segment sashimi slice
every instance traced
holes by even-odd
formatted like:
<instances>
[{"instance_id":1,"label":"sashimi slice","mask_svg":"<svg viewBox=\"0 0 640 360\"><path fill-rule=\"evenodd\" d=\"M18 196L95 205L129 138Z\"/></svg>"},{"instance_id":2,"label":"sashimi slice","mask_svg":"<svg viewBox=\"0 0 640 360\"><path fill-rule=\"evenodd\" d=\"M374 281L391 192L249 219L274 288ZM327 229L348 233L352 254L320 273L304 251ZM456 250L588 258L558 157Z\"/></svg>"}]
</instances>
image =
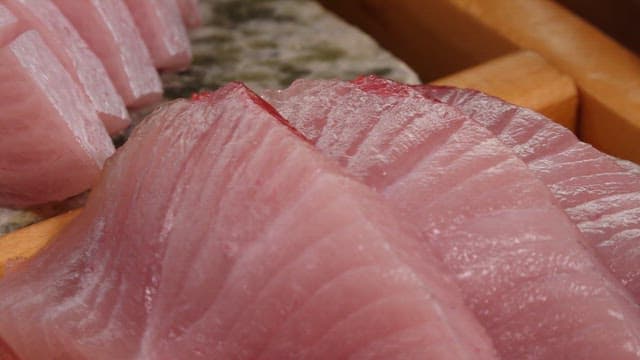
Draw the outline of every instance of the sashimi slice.
<instances>
[{"instance_id":1,"label":"sashimi slice","mask_svg":"<svg viewBox=\"0 0 640 360\"><path fill-rule=\"evenodd\" d=\"M19 207L63 199L82 192L93 185L105 160L114 151L111 140L80 89L35 31L27 31L0 49L0 123L0 205Z\"/></svg>"},{"instance_id":2,"label":"sashimi slice","mask_svg":"<svg viewBox=\"0 0 640 360\"><path fill-rule=\"evenodd\" d=\"M181 15L184 23L187 28L195 28L201 26L202 20L199 8L199 0L177 0Z\"/></svg>"},{"instance_id":3,"label":"sashimi slice","mask_svg":"<svg viewBox=\"0 0 640 360\"><path fill-rule=\"evenodd\" d=\"M443 87L423 86L420 90L428 96L453 105L490 130L504 143L509 146L548 187L554 195L558 203L577 225L598 257L615 275L635 297L640 304L640 175L589 145L580 141L567 129L555 123L544 116L527 109L516 106L477 91Z\"/></svg>"},{"instance_id":4,"label":"sashimi slice","mask_svg":"<svg viewBox=\"0 0 640 360\"><path fill-rule=\"evenodd\" d=\"M118 92L122 97L126 105L130 107L138 107L152 104L160 100L162 95L162 85L150 55L127 7L123 0L52 0L70 21L95 54L100 58Z\"/></svg>"},{"instance_id":5,"label":"sashimi slice","mask_svg":"<svg viewBox=\"0 0 640 360\"><path fill-rule=\"evenodd\" d=\"M312 141L318 149L341 164L348 172L379 191L400 210L404 218L421 227L423 238L455 275L469 305L486 328L503 359L638 359L640 355L640 311L619 283L582 248L579 232L562 211L553 205L553 199L547 188L531 174L523 163L488 131L452 107L427 99L411 87L376 78L364 78L354 82L299 80L286 90L266 92L265 96L295 127Z\"/></svg>"},{"instance_id":6,"label":"sashimi slice","mask_svg":"<svg viewBox=\"0 0 640 360\"><path fill-rule=\"evenodd\" d=\"M78 82L110 134L118 133L129 125L130 119L122 99L116 91L103 65L60 11L50 0L1 0L0 4L4 5L22 22L28 27L38 31L47 45L51 49L68 72Z\"/></svg>"},{"instance_id":7,"label":"sashimi slice","mask_svg":"<svg viewBox=\"0 0 640 360\"><path fill-rule=\"evenodd\" d=\"M101 182L93 189L85 210L58 239L35 258L13 269L0 283L0 336L22 360L50 358L79 359L361 359L494 359L494 354L488 339L450 281L417 242L413 231L373 192L343 174L283 124L276 112L243 85L233 84L192 101L180 100L160 108L136 129L132 136L107 165Z\"/></svg>"},{"instance_id":8,"label":"sashimi slice","mask_svg":"<svg viewBox=\"0 0 640 360\"><path fill-rule=\"evenodd\" d=\"M160 69L171 70L179 70L187 68L190 64L192 55L190 45L185 26L182 20L176 0L125 0L130 10L150 53L156 67Z\"/></svg>"},{"instance_id":9,"label":"sashimi slice","mask_svg":"<svg viewBox=\"0 0 640 360\"><path fill-rule=\"evenodd\" d=\"M5 7L0 4L0 47L5 45L19 35L21 31L21 28L17 18Z\"/></svg>"}]
</instances>

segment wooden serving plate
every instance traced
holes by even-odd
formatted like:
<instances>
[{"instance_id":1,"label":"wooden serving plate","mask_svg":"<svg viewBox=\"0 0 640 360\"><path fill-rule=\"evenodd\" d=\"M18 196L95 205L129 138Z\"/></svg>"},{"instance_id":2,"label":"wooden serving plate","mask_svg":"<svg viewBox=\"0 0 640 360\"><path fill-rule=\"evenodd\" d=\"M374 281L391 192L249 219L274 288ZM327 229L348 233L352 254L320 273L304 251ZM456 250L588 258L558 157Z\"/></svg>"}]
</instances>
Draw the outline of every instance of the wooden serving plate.
<instances>
[{"instance_id":1,"label":"wooden serving plate","mask_svg":"<svg viewBox=\"0 0 640 360\"><path fill-rule=\"evenodd\" d=\"M407 62L425 79L434 83L473 88L501 97L516 104L534 109L575 131L585 140L614 155L640 163L640 60L633 54L567 10L547 0L360 0L338 1L322 0L325 5L363 28ZM31 257L50 242L82 210L76 210L0 237L0 277L8 262Z\"/></svg>"}]
</instances>

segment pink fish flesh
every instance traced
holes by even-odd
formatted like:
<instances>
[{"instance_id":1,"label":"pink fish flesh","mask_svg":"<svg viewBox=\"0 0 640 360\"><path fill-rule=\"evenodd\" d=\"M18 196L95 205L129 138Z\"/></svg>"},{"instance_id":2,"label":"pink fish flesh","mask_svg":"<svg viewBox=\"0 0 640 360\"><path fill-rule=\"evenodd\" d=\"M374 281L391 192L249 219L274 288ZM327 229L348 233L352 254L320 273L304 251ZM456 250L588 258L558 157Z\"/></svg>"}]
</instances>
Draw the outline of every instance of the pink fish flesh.
<instances>
[{"instance_id":1,"label":"pink fish flesh","mask_svg":"<svg viewBox=\"0 0 640 360\"><path fill-rule=\"evenodd\" d=\"M489 132L452 107L427 99L411 87L372 77L354 82L299 80L287 90L267 92L265 96L297 129L310 139L321 152L339 162L348 172L379 191L398 208L405 218L421 228L424 241L430 245L457 279L467 302L487 330L503 359L638 359L640 355L640 310L620 285L582 248L580 234L562 211L553 205L553 199L547 188L529 172L525 164Z\"/></svg>"},{"instance_id":2,"label":"pink fish flesh","mask_svg":"<svg viewBox=\"0 0 640 360\"><path fill-rule=\"evenodd\" d=\"M0 0L0 4L5 6L22 22L28 27L38 31L47 45L63 65L67 71L78 82L94 108L111 134L118 133L129 125L130 120L122 99L116 91L103 65L69 22L54 4L49 0Z\"/></svg>"},{"instance_id":3,"label":"pink fish flesh","mask_svg":"<svg viewBox=\"0 0 640 360\"><path fill-rule=\"evenodd\" d=\"M21 207L63 199L87 190L95 183L105 159L113 153L114 149L109 137L82 91L48 48L37 32L32 30L24 33L0 50L0 123L2 138L0 142L0 206Z\"/></svg>"},{"instance_id":4,"label":"pink fish flesh","mask_svg":"<svg viewBox=\"0 0 640 360\"><path fill-rule=\"evenodd\" d=\"M5 45L17 37L22 31L18 19L5 7L0 4L0 47Z\"/></svg>"},{"instance_id":5,"label":"pink fish flesh","mask_svg":"<svg viewBox=\"0 0 640 360\"><path fill-rule=\"evenodd\" d=\"M192 57L189 39L177 4L174 0L125 0L130 10L150 53L156 67L160 69L169 70L181 70L188 67Z\"/></svg>"},{"instance_id":6,"label":"pink fish flesh","mask_svg":"<svg viewBox=\"0 0 640 360\"><path fill-rule=\"evenodd\" d=\"M93 191L84 212L49 246L36 257L10 271L0 283L0 337L23 360L51 358L78 359L410 359L491 359L496 357L480 326L462 303L460 295L434 259L421 250L414 233L377 194L348 177L285 126L276 112L241 84L233 84L193 101L179 100L156 110L135 132L106 167L102 180Z\"/></svg>"},{"instance_id":7,"label":"pink fish flesh","mask_svg":"<svg viewBox=\"0 0 640 360\"><path fill-rule=\"evenodd\" d=\"M128 107L138 107L152 104L161 100L163 90L161 82L150 55L127 7L123 0L53 0L54 2L73 25L92 50L100 59L104 65L115 87Z\"/></svg>"},{"instance_id":8,"label":"pink fish flesh","mask_svg":"<svg viewBox=\"0 0 640 360\"><path fill-rule=\"evenodd\" d=\"M578 140L569 130L539 114L476 91L442 87L425 86L420 89L426 95L454 106L490 130L525 162L534 174L546 184L556 198L557 203L561 206L584 235L590 248L595 252L600 261L606 265L634 296L640 304L640 174L624 167L610 157L589 145Z\"/></svg>"},{"instance_id":9,"label":"pink fish flesh","mask_svg":"<svg viewBox=\"0 0 640 360\"><path fill-rule=\"evenodd\" d=\"M184 23L187 28L194 28L198 27L202 24L202 20L199 8L199 0L177 0L177 3L180 9L180 12Z\"/></svg>"}]
</instances>

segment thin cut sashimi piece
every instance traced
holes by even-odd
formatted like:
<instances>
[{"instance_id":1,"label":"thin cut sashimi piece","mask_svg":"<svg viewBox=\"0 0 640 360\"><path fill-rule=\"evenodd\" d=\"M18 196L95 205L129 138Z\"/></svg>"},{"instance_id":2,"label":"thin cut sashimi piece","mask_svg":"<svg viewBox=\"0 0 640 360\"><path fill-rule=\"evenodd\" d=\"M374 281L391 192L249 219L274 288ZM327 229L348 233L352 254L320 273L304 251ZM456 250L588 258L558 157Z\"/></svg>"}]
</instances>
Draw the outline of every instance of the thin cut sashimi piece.
<instances>
[{"instance_id":1,"label":"thin cut sashimi piece","mask_svg":"<svg viewBox=\"0 0 640 360\"><path fill-rule=\"evenodd\" d=\"M162 95L162 84L149 53L129 11L123 0L53 0L58 7L74 26L82 37L103 63L118 92L122 97L126 105L130 107L138 107L152 104L160 100Z\"/></svg>"},{"instance_id":2,"label":"thin cut sashimi piece","mask_svg":"<svg viewBox=\"0 0 640 360\"><path fill-rule=\"evenodd\" d=\"M19 36L11 43L0 49L0 122L0 205L22 207L66 198L82 192L93 185L105 160L114 150L110 138L78 87L35 31L28 31Z\"/></svg>"},{"instance_id":3,"label":"thin cut sashimi piece","mask_svg":"<svg viewBox=\"0 0 640 360\"><path fill-rule=\"evenodd\" d=\"M403 213L405 218L420 226L424 239L455 275L469 305L488 331L503 359L557 359L561 358L600 359L637 359L640 355L640 311L621 286L579 244L580 234L553 201L548 189L529 172L525 165L489 132L450 106L429 100L410 87L375 78L365 78L354 82L297 80L288 90L265 92L265 98L269 101L325 154L339 162L348 172L379 191Z\"/></svg>"},{"instance_id":4,"label":"thin cut sashimi piece","mask_svg":"<svg viewBox=\"0 0 640 360\"><path fill-rule=\"evenodd\" d=\"M17 37L21 32L21 27L17 18L5 7L0 4L0 47L5 45Z\"/></svg>"},{"instance_id":5,"label":"thin cut sashimi piece","mask_svg":"<svg viewBox=\"0 0 640 360\"><path fill-rule=\"evenodd\" d=\"M199 8L199 0L177 0L177 1L183 21L187 28L194 28L198 27L202 24L202 20Z\"/></svg>"},{"instance_id":6,"label":"thin cut sashimi piece","mask_svg":"<svg viewBox=\"0 0 640 360\"><path fill-rule=\"evenodd\" d=\"M22 22L28 27L38 31L47 45L51 49L68 72L78 82L110 134L118 133L129 125L130 119L122 99L116 91L103 65L60 11L50 0L0 0L0 4L4 5Z\"/></svg>"},{"instance_id":7,"label":"thin cut sashimi piece","mask_svg":"<svg viewBox=\"0 0 640 360\"><path fill-rule=\"evenodd\" d=\"M606 265L634 296L640 304L640 175L587 144L579 141L570 131L547 118L530 110L516 106L477 91L444 87L423 86L419 88L425 95L455 106L494 133L502 142L511 147L518 156L526 162L531 171L548 186L559 204L577 225L602 263Z\"/></svg>"},{"instance_id":8,"label":"thin cut sashimi piece","mask_svg":"<svg viewBox=\"0 0 640 360\"><path fill-rule=\"evenodd\" d=\"M0 337L22 360L50 358L133 359L325 359L334 358L403 359L493 359L493 350L480 325L462 303L461 296L435 260L421 250L413 231L372 191L337 171L336 167L285 126L277 113L243 85L232 84L192 101L180 100L160 108L142 124L106 167L102 181L93 190L85 210L58 239L36 257L12 270L0 283Z\"/></svg>"},{"instance_id":9,"label":"thin cut sashimi piece","mask_svg":"<svg viewBox=\"0 0 640 360\"><path fill-rule=\"evenodd\" d=\"M156 67L160 69L169 70L180 70L188 67L191 61L191 49L185 26L182 20L176 0L125 0L130 10L150 53Z\"/></svg>"}]
</instances>

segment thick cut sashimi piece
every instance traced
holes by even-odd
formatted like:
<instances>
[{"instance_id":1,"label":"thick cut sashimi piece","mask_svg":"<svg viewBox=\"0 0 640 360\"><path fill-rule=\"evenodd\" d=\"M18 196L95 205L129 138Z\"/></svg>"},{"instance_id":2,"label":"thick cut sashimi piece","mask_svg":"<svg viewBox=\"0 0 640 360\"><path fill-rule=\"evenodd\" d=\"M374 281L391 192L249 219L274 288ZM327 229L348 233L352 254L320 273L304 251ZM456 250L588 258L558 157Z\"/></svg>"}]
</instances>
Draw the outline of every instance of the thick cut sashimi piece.
<instances>
[{"instance_id":1,"label":"thick cut sashimi piece","mask_svg":"<svg viewBox=\"0 0 640 360\"><path fill-rule=\"evenodd\" d=\"M569 130L541 115L530 110L516 106L477 91L444 87L423 86L419 89L428 96L453 105L490 130L504 143L509 146L550 189L559 204L577 225L598 257L633 294L640 304L640 176L590 145L579 141Z\"/></svg>"},{"instance_id":2,"label":"thick cut sashimi piece","mask_svg":"<svg viewBox=\"0 0 640 360\"><path fill-rule=\"evenodd\" d=\"M528 171L526 165L488 131L452 107L428 99L410 87L375 78L364 78L354 82L297 80L289 89L264 93L266 98L325 154L339 162L352 174L379 191L403 213L405 218L420 226L424 238L455 275L469 305L486 328L504 359L638 359L640 355L640 313L638 307L615 279L582 248L578 231L562 211L553 205L553 199L547 188Z\"/></svg>"},{"instance_id":3,"label":"thick cut sashimi piece","mask_svg":"<svg viewBox=\"0 0 640 360\"><path fill-rule=\"evenodd\" d=\"M123 0L52 0L71 22L95 54L100 58L116 88L127 106L134 107L149 105L160 100L162 95L162 84L149 53L129 11Z\"/></svg>"},{"instance_id":4,"label":"thick cut sashimi piece","mask_svg":"<svg viewBox=\"0 0 640 360\"><path fill-rule=\"evenodd\" d=\"M103 65L60 11L50 0L0 0L0 4L4 5L22 22L28 27L38 31L47 45L51 49L68 72L78 82L107 129L112 134L117 133L129 125L130 119L122 99L116 91Z\"/></svg>"},{"instance_id":5,"label":"thick cut sashimi piece","mask_svg":"<svg viewBox=\"0 0 640 360\"><path fill-rule=\"evenodd\" d=\"M199 7L199 0L177 0L177 1L183 21L187 28L195 28L200 26L202 22Z\"/></svg>"},{"instance_id":6,"label":"thick cut sashimi piece","mask_svg":"<svg viewBox=\"0 0 640 360\"><path fill-rule=\"evenodd\" d=\"M372 191L337 171L336 167L284 125L276 112L241 84L230 84L216 92L162 106L142 124L106 167L102 181L93 190L85 210L58 239L35 258L13 270L0 283L0 337L24 360L50 358L81 359L331 359L335 358L398 359L494 359L493 350L480 325L462 303L461 296L433 258L421 250L413 231Z\"/></svg>"},{"instance_id":7,"label":"thick cut sashimi piece","mask_svg":"<svg viewBox=\"0 0 640 360\"><path fill-rule=\"evenodd\" d=\"M17 18L5 7L0 4L0 46L3 46L12 40L19 35L21 31L21 27Z\"/></svg>"},{"instance_id":8,"label":"thick cut sashimi piece","mask_svg":"<svg viewBox=\"0 0 640 360\"><path fill-rule=\"evenodd\" d=\"M88 189L96 180L104 161L114 150L110 138L78 86L71 78L35 31L27 31L0 49L0 116L0 205L21 207L51 201L64 199Z\"/></svg>"},{"instance_id":9,"label":"thick cut sashimi piece","mask_svg":"<svg viewBox=\"0 0 640 360\"><path fill-rule=\"evenodd\" d=\"M161 69L172 70L180 70L188 67L191 61L191 49L185 26L182 20L176 0L125 0L142 35L156 67Z\"/></svg>"}]
</instances>

